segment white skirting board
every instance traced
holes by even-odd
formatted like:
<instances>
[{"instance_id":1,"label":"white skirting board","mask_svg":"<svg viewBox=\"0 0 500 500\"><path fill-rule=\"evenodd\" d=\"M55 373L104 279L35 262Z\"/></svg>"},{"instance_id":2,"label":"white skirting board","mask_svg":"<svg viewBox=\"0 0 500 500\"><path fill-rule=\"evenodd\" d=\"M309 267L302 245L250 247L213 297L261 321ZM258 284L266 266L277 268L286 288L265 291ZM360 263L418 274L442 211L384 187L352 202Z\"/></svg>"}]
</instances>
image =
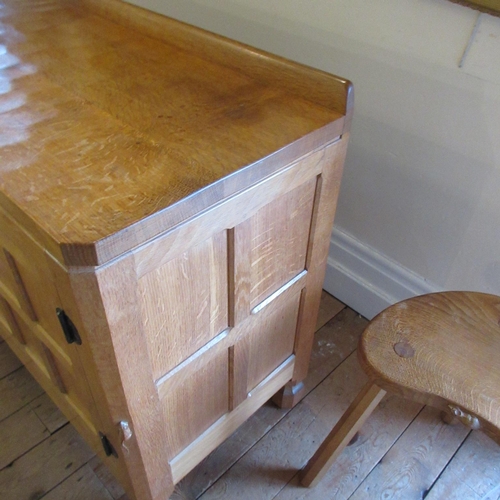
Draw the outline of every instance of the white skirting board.
<instances>
[{"instance_id":1,"label":"white skirting board","mask_svg":"<svg viewBox=\"0 0 500 500\"><path fill-rule=\"evenodd\" d=\"M395 303L410 297L427 293L441 291L440 287L426 280L360 241L338 227L333 229L324 285L325 290L366 318L371 319L382 310Z\"/></svg>"}]
</instances>

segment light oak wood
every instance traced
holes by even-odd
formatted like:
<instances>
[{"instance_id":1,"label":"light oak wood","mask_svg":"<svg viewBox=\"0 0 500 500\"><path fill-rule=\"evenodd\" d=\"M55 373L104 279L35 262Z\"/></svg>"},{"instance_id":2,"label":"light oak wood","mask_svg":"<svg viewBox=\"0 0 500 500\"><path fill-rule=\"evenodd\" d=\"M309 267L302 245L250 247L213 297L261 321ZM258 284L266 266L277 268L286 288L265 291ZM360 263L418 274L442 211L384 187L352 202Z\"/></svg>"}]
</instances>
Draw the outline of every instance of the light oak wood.
<instances>
[{"instance_id":1,"label":"light oak wood","mask_svg":"<svg viewBox=\"0 0 500 500\"><path fill-rule=\"evenodd\" d=\"M0 199L6 210L19 217L28 213L39 226L22 219L33 228L33 234L69 264L101 264L206 208L277 170L276 166L289 163L308 150L316 149L344 131L343 116L350 115L352 100L349 82L260 52L114 0L92 4L88 9L62 0L39 14L43 29L31 31L33 24L27 9L15 9L16 3L8 2L15 15L17 32L29 36L21 45L13 34L8 48L13 57L21 58L24 72L38 70L25 76L18 91L35 104L28 120L31 141L27 147L13 133L7 171L1 182L11 199ZM83 154L88 160L79 168L64 170L64 165L77 163ZM121 27L96 16L95 12L122 23ZM39 50L29 49L31 37L34 43L43 42ZM44 181L32 186L28 178L37 176ZM38 97L53 106L35 106ZM64 126L68 119L79 125L75 129ZM256 168L238 173L241 168L257 163ZM67 213L65 206L78 207L78 212ZM57 181L63 171L65 175L64 188ZM141 73L143 84L133 81ZM14 118L20 112L15 108L10 112ZM32 152L36 152L39 161L33 161ZM93 23L100 24L98 33Z\"/></svg>"},{"instance_id":2,"label":"light oak wood","mask_svg":"<svg viewBox=\"0 0 500 500\"><path fill-rule=\"evenodd\" d=\"M250 308L254 307L306 268L305 262L309 236L316 179L315 178L265 206L251 218L250 236L251 240L250 247L250 281L252 285L250 291Z\"/></svg>"},{"instance_id":3,"label":"light oak wood","mask_svg":"<svg viewBox=\"0 0 500 500\"><path fill-rule=\"evenodd\" d=\"M228 327L227 241L225 231L197 245L151 272L139 280L139 293L145 327L145 333L153 367L154 379L158 379L203 346ZM199 310L195 315L192 310L186 308L184 304L198 304Z\"/></svg>"},{"instance_id":4,"label":"light oak wood","mask_svg":"<svg viewBox=\"0 0 500 500\"><path fill-rule=\"evenodd\" d=\"M286 384L281 403L292 407L303 397L331 231L347 143L353 103L352 86L348 81L259 51L116 0L78 2L71 0L2 0L6 92L2 96L6 128L0 172L0 329L8 344L65 415L50 424L54 428L66 419L83 435L100 461L116 475L130 499L157 500L168 498L177 482ZM57 488L64 493L78 478L74 475ZM82 477L91 487L95 480L87 470Z\"/></svg>"},{"instance_id":5,"label":"light oak wood","mask_svg":"<svg viewBox=\"0 0 500 500\"><path fill-rule=\"evenodd\" d=\"M495 363L500 349L500 297L476 292L442 292L409 299L388 308L377 316L364 331L358 350L360 362L370 381L303 470L302 483L307 486L316 484L371 413L386 390L394 392L406 398L429 404L449 413L453 418L444 418L449 423L456 419L470 429L482 429L496 439L500 440L500 420L499 391L500 371ZM373 486L368 489L373 495Z\"/></svg>"},{"instance_id":6,"label":"light oak wood","mask_svg":"<svg viewBox=\"0 0 500 500\"><path fill-rule=\"evenodd\" d=\"M180 497L174 495L173 499L182 498L196 498L209 488L226 470L231 470L231 466L239 460L255 444L291 410L287 409L278 410L269 402L258 410L254 416L246 422L191 472L177 485L176 490ZM311 367L306 384L309 393L354 350L362 330L367 322L349 310L348 314L344 314L338 318L338 322L333 322L323 328L316 334L315 339L314 353L311 360ZM335 311L331 310L330 320Z\"/></svg>"},{"instance_id":7,"label":"light oak wood","mask_svg":"<svg viewBox=\"0 0 500 500\"><path fill-rule=\"evenodd\" d=\"M34 309L24 283L17 264L13 256L4 247L4 257L12 276L12 281L18 294L14 293L19 298L19 302L22 306L24 310L31 320L35 321L39 320ZM3 274L7 279L8 271Z\"/></svg>"},{"instance_id":8,"label":"light oak wood","mask_svg":"<svg viewBox=\"0 0 500 500\"><path fill-rule=\"evenodd\" d=\"M317 319L328 254L331 227L337 205L329 203L331 199L337 199L340 187L340 180L348 142L340 141L325 149L325 163L332 168L324 170L317 179L306 259L306 268L308 273L307 282L303 292L301 308L298 320L298 330L302 333L296 336L295 351L301 353L297 360L292 381L286 386L276 398L276 402L281 405L291 407L295 405L304 396L304 387L302 383L307 374L315 326ZM347 140L348 133L343 137Z\"/></svg>"},{"instance_id":9,"label":"light oak wood","mask_svg":"<svg viewBox=\"0 0 500 500\"><path fill-rule=\"evenodd\" d=\"M379 386L413 399L450 411L450 405L461 409L465 412L480 419L482 428L494 432L500 428L500 408L497 404L500 375L500 367L495 363L496 353L500 352L500 297L472 292L445 292L441 294L431 294L404 301L381 313L367 330L360 345L360 360L364 369ZM404 358L396 352L398 345L407 346L416 353Z\"/></svg>"},{"instance_id":10,"label":"light oak wood","mask_svg":"<svg viewBox=\"0 0 500 500\"><path fill-rule=\"evenodd\" d=\"M219 445L237 429L254 411L254 405L261 406L281 387L291 378L293 371L294 358L291 357L275 370L252 391L247 399L243 402L232 412L224 416L215 423L212 427L178 455L174 459L171 463L173 475L175 482L180 481L199 461L207 456L210 451L214 449Z\"/></svg>"}]
</instances>

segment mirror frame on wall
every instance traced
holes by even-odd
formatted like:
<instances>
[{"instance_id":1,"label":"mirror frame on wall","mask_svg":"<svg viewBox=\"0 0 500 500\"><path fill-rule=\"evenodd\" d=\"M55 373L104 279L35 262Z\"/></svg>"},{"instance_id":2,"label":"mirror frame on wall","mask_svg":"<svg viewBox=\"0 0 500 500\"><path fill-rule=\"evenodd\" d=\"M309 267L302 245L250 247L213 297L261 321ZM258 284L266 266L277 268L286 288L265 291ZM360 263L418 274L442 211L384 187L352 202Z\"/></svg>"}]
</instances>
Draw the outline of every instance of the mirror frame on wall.
<instances>
[{"instance_id":1,"label":"mirror frame on wall","mask_svg":"<svg viewBox=\"0 0 500 500\"><path fill-rule=\"evenodd\" d=\"M450 0L456 3L464 5L493 15L500 16L500 0Z\"/></svg>"}]
</instances>

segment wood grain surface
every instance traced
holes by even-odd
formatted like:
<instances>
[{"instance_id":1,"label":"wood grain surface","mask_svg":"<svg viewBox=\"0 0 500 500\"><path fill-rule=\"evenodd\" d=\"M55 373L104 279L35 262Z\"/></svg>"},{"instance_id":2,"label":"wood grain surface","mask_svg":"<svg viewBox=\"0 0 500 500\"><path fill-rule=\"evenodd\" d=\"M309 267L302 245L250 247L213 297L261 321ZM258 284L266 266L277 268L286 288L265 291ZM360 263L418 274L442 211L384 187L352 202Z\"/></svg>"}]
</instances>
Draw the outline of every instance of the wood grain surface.
<instances>
[{"instance_id":1,"label":"wood grain surface","mask_svg":"<svg viewBox=\"0 0 500 500\"><path fill-rule=\"evenodd\" d=\"M334 140L344 132L344 117L352 111L352 89L348 81L252 49L116 0L76 2L69 0L3 0L4 52L1 57L7 91L2 94L2 119L0 183L0 204L32 233L35 239L68 264L99 265L149 239L248 186L309 151ZM241 168L256 164L250 171Z\"/></svg>"},{"instance_id":2,"label":"wood grain surface","mask_svg":"<svg viewBox=\"0 0 500 500\"><path fill-rule=\"evenodd\" d=\"M500 473L499 469L500 457L500 446L483 433L477 432L471 432L452 459L427 497L426 500L440 500L444 498L451 500L462 500L466 498L472 500L492 500L500 497Z\"/></svg>"},{"instance_id":3,"label":"wood grain surface","mask_svg":"<svg viewBox=\"0 0 500 500\"><path fill-rule=\"evenodd\" d=\"M500 367L497 361L500 350L500 296L471 292L443 292L409 299L387 309L374 319L365 332L360 347L360 362L372 380L383 388L437 407L450 410L448 405L456 405L463 410L480 419L480 424L488 430L500 430L500 412L499 395Z\"/></svg>"},{"instance_id":4,"label":"wood grain surface","mask_svg":"<svg viewBox=\"0 0 500 500\"><path fill-rule=\"evenodd\" d=\"M13 372L0 380L0 420L2 420L32 401L37 397L43 394L43 390L40 386L31 376L27 370L23 367Z\"/></svg>"}]
</instances>

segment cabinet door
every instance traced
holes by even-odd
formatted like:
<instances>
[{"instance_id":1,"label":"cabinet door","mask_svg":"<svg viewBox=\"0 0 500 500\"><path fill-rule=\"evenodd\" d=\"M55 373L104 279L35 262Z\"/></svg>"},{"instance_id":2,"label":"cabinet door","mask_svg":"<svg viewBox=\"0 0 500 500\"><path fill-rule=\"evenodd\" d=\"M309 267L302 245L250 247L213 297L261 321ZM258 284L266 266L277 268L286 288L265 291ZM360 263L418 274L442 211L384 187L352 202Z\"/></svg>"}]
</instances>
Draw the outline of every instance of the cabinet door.
<instances>
[{"instance_id":1,"label":"cabinet door","mask_svg":"<svg viewBox=\"0 0 500 500\"><path fill-rule=\"evenodd\" d=\"M314 178L266 204L248 218L231 228L225 228L150 271L138 280L140 310L149 357L169 437L169 460L173 459L205 432L245 401L253 390L293 355L301 291L305 281L305 265L316 182Z\"/></svg>"},{"instance_id":2,"label":"cabinet door","mask_svg":"<svg viewBox=\"0 0 500 500\"><path fill-rule=\"evenodd\" d=\"M289 167L280 174L228 201L137 252L134 257L140 315L158 403L165 423L168 459L175 483L291 378L293 373L297 328L307 276L306 264L322 157L319 153Z\"/></svg>"},{"instance_id":3,"label":"cabinet door","mask_svg":"<svg viewBox=\"0 0 500 500\"><path fill-rule=\"evenodd\" d=\"M62 300L59 293L57 280L52 272L52 267L57 265L29 235L4 213L0 211L0 333L27 368L78 429L94 447L100 448L99 431L99 419L79 353L80 346L75 342L69 343L65 335L56 311L63 308Z\"/></svg>"}]
</instances>

